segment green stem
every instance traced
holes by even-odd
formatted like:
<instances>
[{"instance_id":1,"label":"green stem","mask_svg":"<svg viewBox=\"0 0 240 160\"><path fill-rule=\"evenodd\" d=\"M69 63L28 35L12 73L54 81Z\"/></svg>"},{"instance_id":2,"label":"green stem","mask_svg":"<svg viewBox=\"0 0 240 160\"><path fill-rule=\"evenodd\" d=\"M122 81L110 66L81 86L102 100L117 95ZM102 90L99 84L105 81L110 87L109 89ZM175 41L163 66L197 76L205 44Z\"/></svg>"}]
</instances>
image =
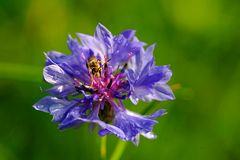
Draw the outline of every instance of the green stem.
<instances>
[{"instance_id":1,"label":"green stem","mask_svg":"<svg viewBox=\"0 0 240 160\"><path fill-rule=\"evenodd\" d=\"M156 102L154 101L150 103L145 109L141 111L141 114L145 115L146 114L153 108L154 108L154 107L156 104Z\"/></svg>"},{"instance_id":2,"label":"green stem","mask_svg":"<svg viewBox=\"0 0 240 160\"><path fill-rule=\"evenodd\" d=\"M120 140L119 140L115 149L113 152L112 156L111 156L110 160L119 160L121 157L127 145L127 142Z\"/></svg>"},{"instance_id":3,"label":"green stem","mask_svg":"<svg viewBox=\"0 0 240 160\"><path fill-rule=\"evenodd\" d=\"M101 158L102 160L106 160L107 148L106 149L107 143L107 136L105 136L101 138L100 152Z\"/></svg>"}]
</instances>

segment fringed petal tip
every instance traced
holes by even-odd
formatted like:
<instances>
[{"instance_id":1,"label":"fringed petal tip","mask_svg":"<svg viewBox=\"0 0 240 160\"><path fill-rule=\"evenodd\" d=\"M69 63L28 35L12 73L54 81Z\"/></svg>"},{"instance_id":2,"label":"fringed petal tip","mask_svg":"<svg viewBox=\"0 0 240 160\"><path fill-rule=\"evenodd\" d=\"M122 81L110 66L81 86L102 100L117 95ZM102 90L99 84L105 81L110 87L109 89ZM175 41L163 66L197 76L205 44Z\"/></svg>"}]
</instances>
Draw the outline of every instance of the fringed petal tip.
<instances>
[{"instance_id":1,"label":"fringed petal tip","mask_svg":"<svg viewBox=\"0 0 240 160\"><path fill-rule=\"evenodd\" d=\"M166 110L165 109L161 109L148 116L142 116L133 112L127 110L125 111L118 111L115 116L115 118L113 122L113 126L117 127L118 132L112 132L117 130L111 130L104 128L105 129L100 129L98 133L100 136L104 136L108 134L113 134L125 141L130 141L137 145L139 144L139 140L141 135L149 139L154 139L158 137L152 132L153 126L158 122L154 120L153 119L157 118L166 114Z\"/></svg>"}]
</instances>

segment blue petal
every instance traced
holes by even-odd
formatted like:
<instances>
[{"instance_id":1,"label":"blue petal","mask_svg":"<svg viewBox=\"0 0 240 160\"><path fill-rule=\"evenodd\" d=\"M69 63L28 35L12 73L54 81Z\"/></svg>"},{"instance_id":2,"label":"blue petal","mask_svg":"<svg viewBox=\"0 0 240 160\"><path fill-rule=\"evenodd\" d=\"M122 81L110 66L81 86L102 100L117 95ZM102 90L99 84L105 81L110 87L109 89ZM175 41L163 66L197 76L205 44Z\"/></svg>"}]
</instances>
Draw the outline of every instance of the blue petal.
<instances>
[{"instance_id":1,"label":"blue petal","mask_svg":"<svg viewBox=\"0 0 240 160\"><path fill-rule=\"evenodd\" d=\"M132 71L133 70L137 78L141 78L143 76L147 75L150 70L151 72L152 67L154 64L153 49L154 51L155 45L154 43L153 45L149 46L146 50L145 52L143 48L141 48L141 52L131 59L129 67Z\"/></svg>"},{"instance_id":2,"label":"blue petal","mask_svg":"<svg viewBox=\"0 0 240 160\"><path fill-rule=\"evenodd\" d=\"M100 129L98 132L98 133L100 136L104 136L111 133L111 132L105 129Z\"/></svg>"},{"instance_id":3,"label":"blue petal","mask_svg":"<svg viewBox=\"0 0 240 160\"><path fill-rule=\"evenodd\" d=\"M105 45L106 49L110 49L112 46L113 41L112 43L112 41L113 37L111 33L106 27L99 23L96 28L96 30L94 36L99 40Z\"/></svg>"},{"instance_id":4,"label":"blue petal","mask_svg":"<svg viewBox=\"0 0 240 160\"><path fill-rule=\"evenodd\" d=\"M171 100L175 99L175 97L171 89L167 84L157 83L153 86L155 89L156 98L153 98L160 101L167 100Z\"/></svg>"},{"instance_id":5,"label":"blue petal","mask_svg":"<svg viewBox=\"0 0 240 160\"><path fill-rule=\"evenodd\" d=\"M78 35L84 47L86 47L92 50L95 56L101 58L101 60L105 60L104 59L106 55L107 51L105 47L104 43L103 43L99 40L94 37L84 34L80 33L76 34Z\"/></svg>"},{"instance_id":6,"label":"blue petal","mask_svg":"<svg viewBox=\"0 0 240 160\"><path fill-rule=\"evenodd\" d=\"M148 101L157 100L161 101L168 100L173 100L175 98L172 91L171 90L166 84L156 84L152 86L136 86L134 89L134 91L131 96L132 99L130 100L135 99L132 101L135 105L137 103L134 101L138 101L138 99L140 99L144 101Z\"/></svg>"},{"instance_id":7,"label":"blue petal","mask_svg":"<svg viewBox=\"0 0 240 160\"><path fill-rule=\"evenodd\" d=\"M78 103L74 102L70 102L66 100L55 98L57 97L46 96L35 104L32 106L37 110L38 110L49 113L52 115L53 115L53 120L54 122L58 122L62 121L65 117L68 110L75 106Z\"/></svg>"},{"instance_id":8,"label":"blue petal","mask_svg":"<svg viewBox=\"0 0 240 160\"><path fill-rule=\"evenodd\" d=\"M119 138L124 139L125 135L123 131L114 125L108 124L102 121L98 118L98 111L100 106L99 105L92 107L94 108L93 111L91 111L90 115L87 115L86 112L89 109L85 106L75 107L69 111L66 117L61 123L59 126L60 129L64 129L78 125L81 123L85 122L90 123L94 123L100 126L101 127L101 131L100 129L99 134L103 136L104 135L100 133L103 132L112 133L118 136Z\"/></svg>"},{"instance_id":9,"label":"blue petal","mask_svg":"<svg viewBox=\"0 0 240 160\"><path fill-rule=\"evenodd\" d=\"M80 107L75 107L70 110L69 111L66 116L64 120L59 124L59 129L63 130L64 129L72 127L79 125L79 124L85 122L81 120L81 116L82 117L86 114L87 108L82 106L78 106Z\"/></svg>"},{"instance_id":10,"label":"blue petal","mask_svg":"<svg viewBox=\"0 0 240 160\"><path fill-rule=\"evenodd\" d=\"M73 55L74 54L82 55L83 60L87 60L88 59L84 57L87 56L88 58L88 55L84 55L87 53L85 52L84 51L83 46L81 46L77 39L73 39L69 34L67 42L69 50L70 49Z\"/></svg>"},{"instance_id":11,"label":"blue petal","mask_svg":"<svg viewBox=\"0 0 240 160\"><path fill-rule=\"evenodd\" d=\"M106 135L106 133L111 133L116 135L118 137L124 140L125 140L125 133L119 128L114 125L108 124L100 120L94 120L93 122L98 124L102 129L99 131L99 135L102 136ZM104 131L105 133L103 133Z\"/></svg>"},{"instance_id":12,"label":"blue petal","mask_svg":"<svg viewBox=\"0 0 240 160\"><path fill-rule=\"evenodd\" d=\"M45 53L46 58L46 62L45 65L48 66L46 65L58 64L64 62L67 56L59 52L55 51L50 51L52 52L48 52L47 54Z\"/></svg>"},{"instance_id":13,"label":"blue petal","mask_svg":"<svg viewBox=\"0 0 240 160\"><path fill-rule=\"evenodd\" d=\"M135 56L131 58L128 64L128 68L134 72L135 78L138 78L141 72L144 73L149 71L149 66L148 68L146 67L153 64L154 57L153 59L153 52L155 45L154 43L153 45L149 46L146 50L145 52L143 47L140 48L140 52L136 54L135 55ZM144 68L146 69L144 70L148 69L147 71L143 72ZM136 40L134 41L140 41L135 37Z\"/></svg>"},{"instance_id":14,"label":"blue petal","mask_svg":"<svg viewBox=\"0 0 240 160\"><path fill-rule=\"evenodd\" d=\"M146 69L149 71L143 70L143 71L139 78L139 79L136 83L136 85L150 85L155 83L161 81L161 83L167 83L170 79L172 75L172 73L170 69L169 70L169 65L164 65L166 66L161 66L157 67L157 66L152 67L146 66L146 68L148 67L149 69Z\"/></svg>"},{"instance_id":15,"label":"blue petal","mask_svg":"<svg viewBox=\"0 0 240 160\"><path fill-rule=\"evenodd\" d=\"M151 119L155 119L160 117L166 114L166 112L167 114L166 109L160 109L158 110L152 114L144 117Z\"/></svg>"},{"instance_id":16,"label":"blue petal","mask_svg":"<svg viewBox=\"0 0 240 160\"><path fill-rule=\"evenodd\" d=\"M53 84L71 84L72 82L72 81L71 77L68 76L65 71L60 68L59 66L54 64L55 65L49 65L44 68L43 73L44 78L48 83Z\"/></svg>"},{"instance_id":17,"label":"blue petal","mask_svg":"<svg viewBox=\"0 0 240 160\"><path fill-rule=\"evenodd\" d=\"M118 111L115 116L113 124L124 132L125 136L125 140L131 141L135 143L136 144L138 144L139 140L139 136L142 135L147 136L147 138L153 139L157 137L152 133L153 125L157 123L157 121L151 119L152 117L151 118L145 117L127 110L125 111ZM146 135L151 135L153 136L148 136Z\"/></svg>"},{"instance_id":18,"label":"blue petal","mask_svg":"<svg viewBox=\"0 0 240 160\"><path fill-rule=\"evenodd\" d=\"M167 86L167 83L170 79L172 75L169 65L161 66L155 66L154 62L153 53L152 55L155 45L153 45L149 47L144 52L143 48L140 53L135 55L130 61L130 64L126 74L131 87L131 94L130 98L133 103L136 105L139 99L145 101L157 100L161 101L166 100L171 100L175 98L172 91L171 91L170 87Z\"/></svg>"},{"instance_id":19,"label":"blue petal","mask_svg":"<svg viewBox=\"0 0 240 160\"><path fill-rule=\"evenodd\" d=\"M47 54L46 55L47 58L46 65L49 65L54 64L59 66L65 73L71 77L77 78L83 82L88 84L89 82L90 84L90 78L86 65L86 60L89 56L90 54L90 50L83 49L79 48L81 46L76 46L74 45L78 45L77 42L70 37L69 36L68 42L72 50L73 54L66 56L58 52L50 52Z\"/></svg>"},{"instance_id":20,"label":"blue petal","mask_svg":"<svg viewBox=\"0 0 240 160\"><path fill-rule=\"evenodd\" d=\"M122 65L128 62L131 57L138 53L143 45L144 45L144 43L136 41L131 41L126 38L125 37L125 36L121 34L119 35L114 37L113 42L113 52L109 54L109 58L111 59L110 64L111 66L116 67L118 66L116 65Z\"/></svg>"},{"instance_id":21,"label":"blue petal","mask_svg":"<svg viewBox=\"0 0 240 160\"><path fill-rule=\"evenodd\" d=\"M125 38L130 40L131 39L134 37L136 31L134 30L126 30L121 33Z\"/></svg>"},{"instance_id":22,"label":"blue petal","mask_svg":"<svg viewBox=\"0 0 240 160\"><path fill-rule=\"evenodd\" d=\"M48 92L59 97L66 97L71 94L75 92L76 92L76 88L72 85L66 84L59 84L61 85L56 85L53 87L49 89L43 91Z\"/></svg>"}]
</instances>

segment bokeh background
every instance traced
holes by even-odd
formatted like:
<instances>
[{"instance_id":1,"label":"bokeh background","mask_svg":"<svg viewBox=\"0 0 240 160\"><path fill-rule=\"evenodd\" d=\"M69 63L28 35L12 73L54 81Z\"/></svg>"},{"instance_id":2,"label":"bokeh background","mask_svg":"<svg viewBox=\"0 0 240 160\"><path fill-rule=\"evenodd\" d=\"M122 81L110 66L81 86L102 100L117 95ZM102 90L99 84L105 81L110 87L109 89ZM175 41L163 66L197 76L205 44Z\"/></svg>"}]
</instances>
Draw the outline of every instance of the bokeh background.
<instances>
[{"instance_id":1,"label":"bokeh background","mask_svg":"<svg viewBox=\"0 0 240 160\"><path fill-rule=\"evenodd\" d=\"M61 132L57 129L57 124L51 122L51 115L33 110L32 105L46 94L41 92L40 88L50 87L42 81L42 70L45 58L43 52L54 50L69 53L66 42L68 33L74 36L77 31L89 34L93 34L96 25L99 21L115 34L125 29L136 29L138 38L150 44L158 43L154 53L157 65L171 64L173 76L169 84L174 88L176 97L174 101L146 103L140 103L137 107L128 102L126 104L128 109L141 112L150 105L152 106L148 113L160 108L168 109L168 115L158 119L159 123L155 126L154 131L159 137L155 140L149 140L142 137L138 148L129 142L121 158L126 160L139 159L193 160L231 160L240 159L240 51L240 2L236 0L126 0L119 1L105 0L25 0L0 0L0 160L24 160L29 159L34 160L63 159L71 160L90 159L100 159L99 153L100 139L96 132L89 132L87 124L77 129L71 129ZM118 140L115 136L108 136L108 159Z\"/></svg>"}]
</instances>

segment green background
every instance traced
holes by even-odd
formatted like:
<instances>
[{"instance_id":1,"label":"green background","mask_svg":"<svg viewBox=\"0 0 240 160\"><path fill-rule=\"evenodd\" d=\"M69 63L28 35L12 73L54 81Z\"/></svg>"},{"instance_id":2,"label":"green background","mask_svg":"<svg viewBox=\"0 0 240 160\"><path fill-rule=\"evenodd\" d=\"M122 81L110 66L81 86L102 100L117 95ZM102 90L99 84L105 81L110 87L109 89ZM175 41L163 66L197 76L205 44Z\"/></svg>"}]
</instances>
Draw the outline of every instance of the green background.
<instances>
[{"instance_id":1,"label":"green background","mask_svg":"<svg viewBox=\"0 0 240 160\"><path fill-rule=\"evenodd\" d=\"M159 123L155 126L154 131L159 137L155 140L149 140L142 137L138 148L129 142L121 159L127 160L140 159L191 160L231 160L240 159L240 47L240 4L238 0L146 0L126 0L118 1L108 0L104 1L78 0L0 0L0 132L0 160L24 160L29 159L33 160L62 159L72 160L87 159L100 159L99 145L101 139L96 132L90 133L86 124L77 129L70 129L62 132L57 129L57 124L51 122L51 115L33 110L32 105L47 94L41 92L40 87L45 88L50 87L42 81L42 71L45 58L43 52L54 50L69 53L66 42L68 33L75 37L74 33L78 32L93 34L96 24L101 21L115 35L125 29L135 29L140 40L147 42L148 44L157 43L154 54L157 65L171 64L173 76L169 84L175 86L176 101L154 102L149 113L160 108L166 108L169 114L158 119ZM140 103L136 107L127 101L126 107L131 110L142 112L150 103ZM118 140L115 136L108 136L108 159Z\"/></svg>"}]
</instances>

